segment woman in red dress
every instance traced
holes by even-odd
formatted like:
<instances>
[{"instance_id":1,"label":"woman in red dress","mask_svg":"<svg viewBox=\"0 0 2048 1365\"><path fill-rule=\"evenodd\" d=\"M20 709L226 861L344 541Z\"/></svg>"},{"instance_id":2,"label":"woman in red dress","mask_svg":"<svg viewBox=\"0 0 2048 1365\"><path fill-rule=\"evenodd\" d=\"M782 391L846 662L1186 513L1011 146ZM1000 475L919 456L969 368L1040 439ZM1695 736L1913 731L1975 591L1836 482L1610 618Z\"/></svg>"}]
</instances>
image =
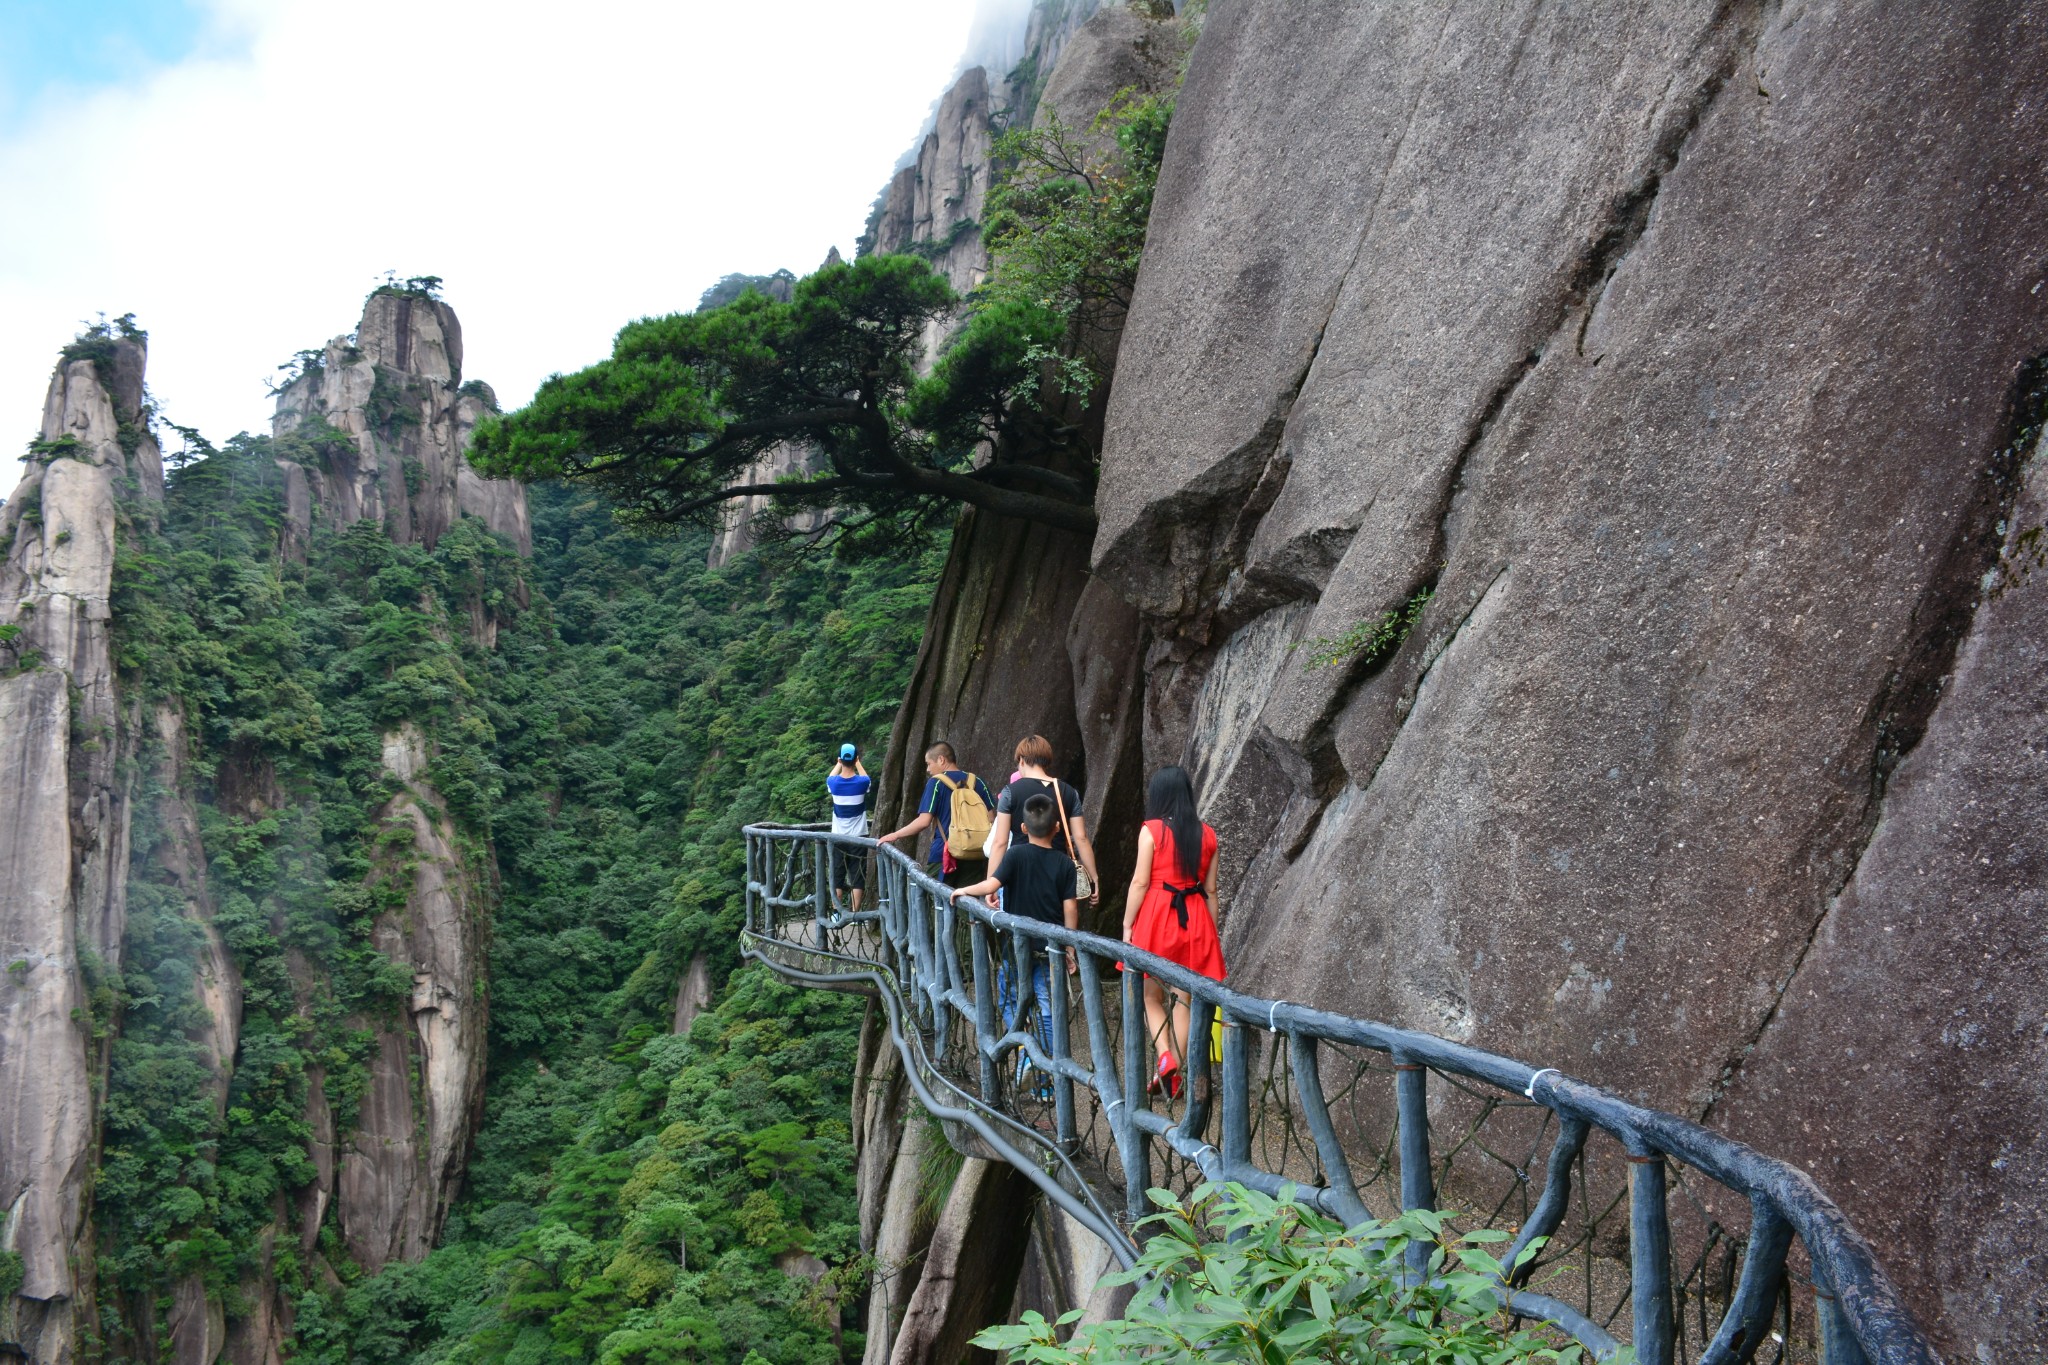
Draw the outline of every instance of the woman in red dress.
<instances>
[{"instance_id":1,"label":"woman in red dress","mask_svg":"<svg viewBox=\"0 0 2048 1365\"><path fill-rule=\"evenodd\" d=\"M1217 840L1216 832L1199 818L1190 780L1184 769L1171 764L1158 770L1149 783L1146 819L1140 830L1136 866L1125 904L1124 937L1128 943L1216 980L1224 979L1225 967L1213 913ZM1180 1060L1189 1041L1191 999L1185 991L1168 991L1158 979L1147 976L1144 987L1148 1024L1159 1062L1149 1089L1178 1096L1181 1086Z\"/></svg>"}]
</instances>

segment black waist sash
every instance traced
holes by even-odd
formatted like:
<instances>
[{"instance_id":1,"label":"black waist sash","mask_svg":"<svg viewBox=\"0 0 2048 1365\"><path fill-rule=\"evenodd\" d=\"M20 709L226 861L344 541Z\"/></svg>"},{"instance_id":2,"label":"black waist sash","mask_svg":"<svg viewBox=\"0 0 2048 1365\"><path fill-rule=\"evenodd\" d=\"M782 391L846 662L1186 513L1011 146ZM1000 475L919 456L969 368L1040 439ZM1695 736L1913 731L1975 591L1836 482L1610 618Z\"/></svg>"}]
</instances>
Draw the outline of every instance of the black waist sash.
<instances>
[{"instance_id":1,"label":"black waist sash","mask_svg":"<svg viewBox=\"0 0 2048 1365\"><path fill-rule=\"evenodd\" d=\"M1200 884L1180 886L1169 883L1162 883L1163 888L1171 894L1173 908L1178 918L1179 927L1183 930L1187 929L1188 919L1187 897L1202 894Z\"/></svg>"}]
</instances>

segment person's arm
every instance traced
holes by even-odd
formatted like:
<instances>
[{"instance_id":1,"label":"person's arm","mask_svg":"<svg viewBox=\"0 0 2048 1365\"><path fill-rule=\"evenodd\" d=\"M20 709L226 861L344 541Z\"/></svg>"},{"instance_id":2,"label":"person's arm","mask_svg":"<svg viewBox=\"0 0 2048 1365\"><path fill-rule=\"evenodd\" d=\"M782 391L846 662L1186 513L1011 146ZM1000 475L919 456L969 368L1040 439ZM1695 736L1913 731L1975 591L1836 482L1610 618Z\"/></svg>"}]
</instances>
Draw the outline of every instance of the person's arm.
<instances>
[{"instance_id":1,"label":"person's arm","mask_svg":"<svg viewBox=\"0 0 2048 1365\"><path fill-rule=\"evenodd\" d=\"M984 897L999 888L1002 884L1000 878L992 876L980 882L967 887L950 890L950 899L956 899L963 895L979 897Z\"/></svg>"},{"instance_id":2,"label":"person's arm","mask_svg":"<svg viewBox=\"0 0 2048 1365\"><path fill-rule=\"evenodd\" d=\"M885 844L920 833L931 825L933 817L929 811L922 811L908 823L897 830L880 837L878 843Z\"/></svg>"},{"instance_id":3,"label":"person's arm","mask_svg":"<svg viewBox=\"0 0 2048 1365\"><path fill-rule=\"evenodd\" d=\"M1069 822L1075 853L1091 882L1090 905L1099 904L1101 892L1100 876L1097 869L1096 856L1088 835L1084 818L1077 813L1070 817Z\"/></svg>"},{"instance_id":4,"label":"person's arm","mask_svg":"<svg viewBox=\"0 0 2048 1365\"><path fill-rule=\"evenodd\" d=\"M868 776L861 759L856 758L854 765L854 771L856 775L865 777Z\"/></svg>"},{"instance_id":5,"label":"person's arm","mask_svg":"<svg viewBox=\"0 0 2048 1365\"><path fill-rule=\"evenodd\" d=\"M1149 828L1141 826L1138 842L1136 864L1127 895L1123 917L1123 936L1128 941L1150 880L1154 853L1154 842Z\"/></svg>"},{"instance_id":6,"label":"person's arm","mask_svg":"<svg viewBox=\"0 0 2048 1365\"><path fill-rule=\"evenodd\" d=\"M1064 926L1071 930L1077 930L1079 926L1078 900L1072 896L1067 896L1062 903ZM1066 950L1066 956L1069 975L1078 971L1078 962L1076 952L1070 945Z\"/></svg>"},{"instance_id":7,"label":"person's arm","mask_svg":"<svg viewBox=\"0 0 2048 1365\"><path fill-rule=\"evenodd\" d=\"M993 849L989 864L989 870L992 875L998 871L1007 850L1012 823L1012 816L1010 812L999 809L991 829L991 841Z\"/></svg>"}]
</instances>

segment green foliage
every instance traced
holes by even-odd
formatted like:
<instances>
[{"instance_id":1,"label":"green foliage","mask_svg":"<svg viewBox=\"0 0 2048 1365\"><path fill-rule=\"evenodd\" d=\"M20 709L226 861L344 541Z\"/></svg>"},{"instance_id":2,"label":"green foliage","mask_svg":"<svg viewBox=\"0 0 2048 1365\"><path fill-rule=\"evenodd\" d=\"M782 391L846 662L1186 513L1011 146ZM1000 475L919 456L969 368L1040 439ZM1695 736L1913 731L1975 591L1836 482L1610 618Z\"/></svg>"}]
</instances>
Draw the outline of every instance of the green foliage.
<instances>
[{"instance_id":1,"label":"green foliage","mask_svg":"<svg viewBox=\"0 0 2048 1365\"><path fill-rule=\"evenodd\" d=\"M985 1329L974 1343L1035 1365L1146 1360L1165 1362L1356 1362L1360 1365L1515 1365L1520 1362L1580 1362L1584 1351L1543 1331L1515 1330L1497 1289L1504 1269L1484 1245L1508 1239L1500 1232L1451 1233L1446 1215L1419 1210L1349 1229L1290 1200L1278 1200L1233 1184L1202 1186L1185 1206L1164 1190L1150 1192L1162 1212L1145 1221L1151 1232L1135 1269L1110 1280L1139 1286L1125 1319L1081 1327L1063 1344L1057 1331L1082 1316L1077 1310L1053 1324L1031 1311L1020 1325ZM1429 1248L1428 1274L1417 1278L1404 1265L1408 1249L1418 1244ZM1634 1355L1626 1349L1615 1359L1625 1365Z\"/></svg>"},{"instance_id":2,"label":"green foliage","mask_svg":"<svg viewBox=\"0 0 2048 1365\"><path fill-rule=\"evenodd\" d=\"M1300 642L1296 647L1306 647L1312 650L1307 662L1309 668L1321 668L1356 662L1363 667L1370 667L1382 662L1394 653L1419 621L1423 611L1433 596L1433 588L1426 587L1417 591L1400 607L1360 622L1343 635L1335 638L1319 637Z\"/></svg>"},{"instance_id":3,"label":"green foliage","mask_svg":"<svg viewBox=\"0 0 2048 1365\"><path fill-rule=\"evenodd\" d=\"M804 446L824 464L823 474L784 477L769 489L783 511L831 510L827 537L875 532L913 556L961 502L1084 530L1094 525L1083 488L1067 479L1056 495L1020 489L1003 466L974 467L979 445L1003 438L1019 420L1009 397L1026 375L1028 344L1005 345L990 334L1016 311L991 318L977 362L953 368L945 401L934 402L916 375L926 329L958 303L949 284L914 256L885 256L830 266L798 283L786 304L749 291L724 307L639 321L619 332L611 360L544 383L527 409L479 427L471 457L487 473L533 480L568 478L589 481L620 505L637 526L717 526L727 500L763 488L749 480L757 460L789 442ZM925 417L937 407L949 420L927 427Z\"/></svg>"},{"instance_id":4,"label":"green foliage","mask_svg":"<svg viewBox=\"0 0 2048 1365\"><path fill-rule=\"evenodd\" d=\"M842 1265L857 1260L857 1214L846 1112L860 1012L857 1002L787 986L759 967L736 973L718 1007L700 1017L688 1038L659 1035L610 1050L609 1059L571 1080L546 1084L578 1111L571 1138L555 1148L543 1178L492 1189L494 1170L482 1170L461 1233L420 1266L387 1273L333 1302L311 1305L318 1327L300 1327L301 1359L312 1361L682 1361L739 1365L757 1349L780 1365L827 1365L859 1350L859 1336L835 1332L833 1304L776 1267L776 1257L804 1250ZM500 1091L494 1127L511 1119Z\"/></svg>"},{"instance_id":5,"label":"green foliage","mask_svg":"<svg viewBox=\"0 0 2048 1365\"><path fill-rule=\"evenodd\" d=\"M4 1302L7 1298L20 1288L25 1278L25 1267L24 1258L18 1253L11 1251L0 1251L0 1302Z\"/></svg>"},{"instance_id":6,"label":"green foliage","mask_svg":"<svg viewBox=\"0 0 2048 1365\"><path fill-rule=\"evenodd\" d=\"M274 396L281 393L302 378L309 377L317 378L323 372L325 352L323 348L311 348L296 352L291 358L277 367L277 377L267 385L268 392ZM177 428L183 433L187 429Z\"/></svg>"},{"instance_id":7,"label":"green foliage","mask_svg":"<svg viewBox=\"0 0 2048 1365\"><path fill-rule=\"evenodd\" d=\"M383 283L374 290L372 294L411 297L438 301L444 280L438 275L424 275L401 278L395 276L395 272L386 271Z\"/></svg>"},{"instance_id":8,"label":"green foliage","mask_svg":"<svg viewBox=\"0 0 2048 1365\"><path fill-rule=\"evenodd\" d=\"M796 276L785 269L766 276L729 273L700 295L698 312L720 307L734 302L750 290L774 301L787 303L793 298Z\"/></svg>"},{"instance_id":9,"label":"green foliage","mask_svg":"<svg viewBox=\"0 0 2048 1365\"><path fill-rule=\"evenodd\" d=\"M982 307L1024 306L1052 317L1062 333L1056 343L1037 343L1026 359L1048 364L1056 388L1076 398L1090 399L1106 373L1136 279L1174 101L1173 94L1141 95L1126 89L1099 113L1086 133L1068 129L1054 116L1041 127L1015 126L996 140L993 156L1008 168L990 191L983 235L992 259L990 278L976 295Z\"/></svg>"},{"instance_id":10,"label":"green foliage","mask_svg":"<svg viewBox=\"0 0 2048 1365\"><path fill-rule=\"evenodd\" d=\"M382 735L408 722L437 737L431 774L474 858L488 833L503 742L488 704L489 652L469 636L471 612L508 612L520 589L517 557L473 520L457 524L433 551L392 545L373 524L315 533L306 565L278 562L283 510L278 441L242 436L173 472L159 527L125 526L114 572L115 651L125 690L181 717L189 741L181 753L145 752L135 817L124 966L92 1013L123 1016L112 1050L96 1196L102 1278L136 1303L164 1300L189 1273L219 1291L259 1267L265 1232L285 1219L283 1198L313 1179L306 1109L318 1084L343 1132L352 1124L376 1020L395 1018L411 980L370 942L376 917L404 906L410 867L380 852L383 809L397 789L382 769ZM226 975L241 982L240 1046L229 1071L206 1043L215 1027L199 985ZM165 783L182 763L210 797L197 813L200 850L175 826ZM196 912L182 863L202 853L211 915ZM307 1272L287 1254L277 1268L288 1285Z\"/></svg>"},{"instance_id":11,"label":"green foliage","mask_svg":"<svg viewBox=\"0 0 2048 1365\"><path fill-rule=\"evenodd\" d=\"M59 352L63 361L91 360L104 378L109 377L106 367L112 364L115 354L115 341L121 339L146 344L148 334L136 324L132 311L110 321L102 313L96 322L86 324L80 334Z\"/></svg>"},{"instance_id":12,"label":"green foliage","mask_svg":"<svg viewBox=\"0 0 2048 1365\"><path fill-rule=\"evenodd\" d=\"M57 459L69 459L90 464L90 455L77 437L67 433L54 439L36 439L27 444L27 458L33 462L46 464Z\"/></svg>"},{"instance_id":13,"label":"green foliage","mask_svg":"<svg viewBox=\"0 0 2048 1365\"><path fill-rule=\"evenodd\" d=\"M757 558L712 573L703 533L656 541L630 534L588 488L534 488L532 562L466 518L432 549L394 546L374 523L313 532L304 565L281 559L283 461L318 465L350 438L314 421L281 439L239 437L173 471L159 528L124 527L114 577L115 647L125 693L182 717L186 741L177 754L146 750L139 768L124 969L92 984L91 1027L115 1018L96 1204L100 1282L136 1323L161 1323L179 1282L195 1275L239 1314L265 1258L296 1310L296 1357L321 1362L524 1360L835 1361L836 1301L775 1262L799 1249L824 1258L848 1291L859 1279L846 1110L859 1013L847 1002L742 973L687 1041L666 1036L675 977L700 952L721 980L736 963L742 818L816 818L831 752L845 739L879 752L914 655L943 552L859 565ZM372 944L377 919L404 908L411 837L386 829L382 736L409 723L435 740L427 778L446 804L475 885L491 887L489 1086L464 1201L429 1259L363 1276L329 1224L301 1257L298 1195L313 1177L307 1115L317 1085L348 1140L377 1022L399 1017L411 978ZM231 1069L218 1065L203 986L226 968L242 983L240 1042ZM197 829L209 906L192 901L171 781L181 763L202 796ZM114 1341L114 1355L149 1359L157 1346Z\"/></svg>"}]
</instances>

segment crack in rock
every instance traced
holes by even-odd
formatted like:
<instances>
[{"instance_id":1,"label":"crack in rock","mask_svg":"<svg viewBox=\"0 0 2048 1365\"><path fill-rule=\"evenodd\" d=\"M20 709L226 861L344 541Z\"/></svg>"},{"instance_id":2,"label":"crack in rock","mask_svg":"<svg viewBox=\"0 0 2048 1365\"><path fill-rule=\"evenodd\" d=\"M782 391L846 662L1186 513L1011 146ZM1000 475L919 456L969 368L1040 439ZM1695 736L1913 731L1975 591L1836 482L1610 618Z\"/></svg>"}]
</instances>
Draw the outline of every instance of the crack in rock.
<instances>
[{"instance_id":1,"label":"crack in rock","mask_svg":"<svg viewBox=\"0 0 2048 1365\"><path fill-rule=\"evenodd\" d=\"M1818 939L1852 884L1882 825L1890 778L1923 737L1983 602L1997 590L1996 572L2028 453L2039 455L2044 425L2048 425L2048 350L2021 365L2010 391L2001 440L1986 460L1973 507L1961 518L1958 532L1932 574L1911 619L1920 634L1872 704L1867 718L1873 733L1870 788L1859 830L1846 848L1845 868L1753 1029L1729 1055L1698 1118L1703 1123L1740 1078L1744 1065L1768 1032Z\"/></svg>"}]
</instances>

